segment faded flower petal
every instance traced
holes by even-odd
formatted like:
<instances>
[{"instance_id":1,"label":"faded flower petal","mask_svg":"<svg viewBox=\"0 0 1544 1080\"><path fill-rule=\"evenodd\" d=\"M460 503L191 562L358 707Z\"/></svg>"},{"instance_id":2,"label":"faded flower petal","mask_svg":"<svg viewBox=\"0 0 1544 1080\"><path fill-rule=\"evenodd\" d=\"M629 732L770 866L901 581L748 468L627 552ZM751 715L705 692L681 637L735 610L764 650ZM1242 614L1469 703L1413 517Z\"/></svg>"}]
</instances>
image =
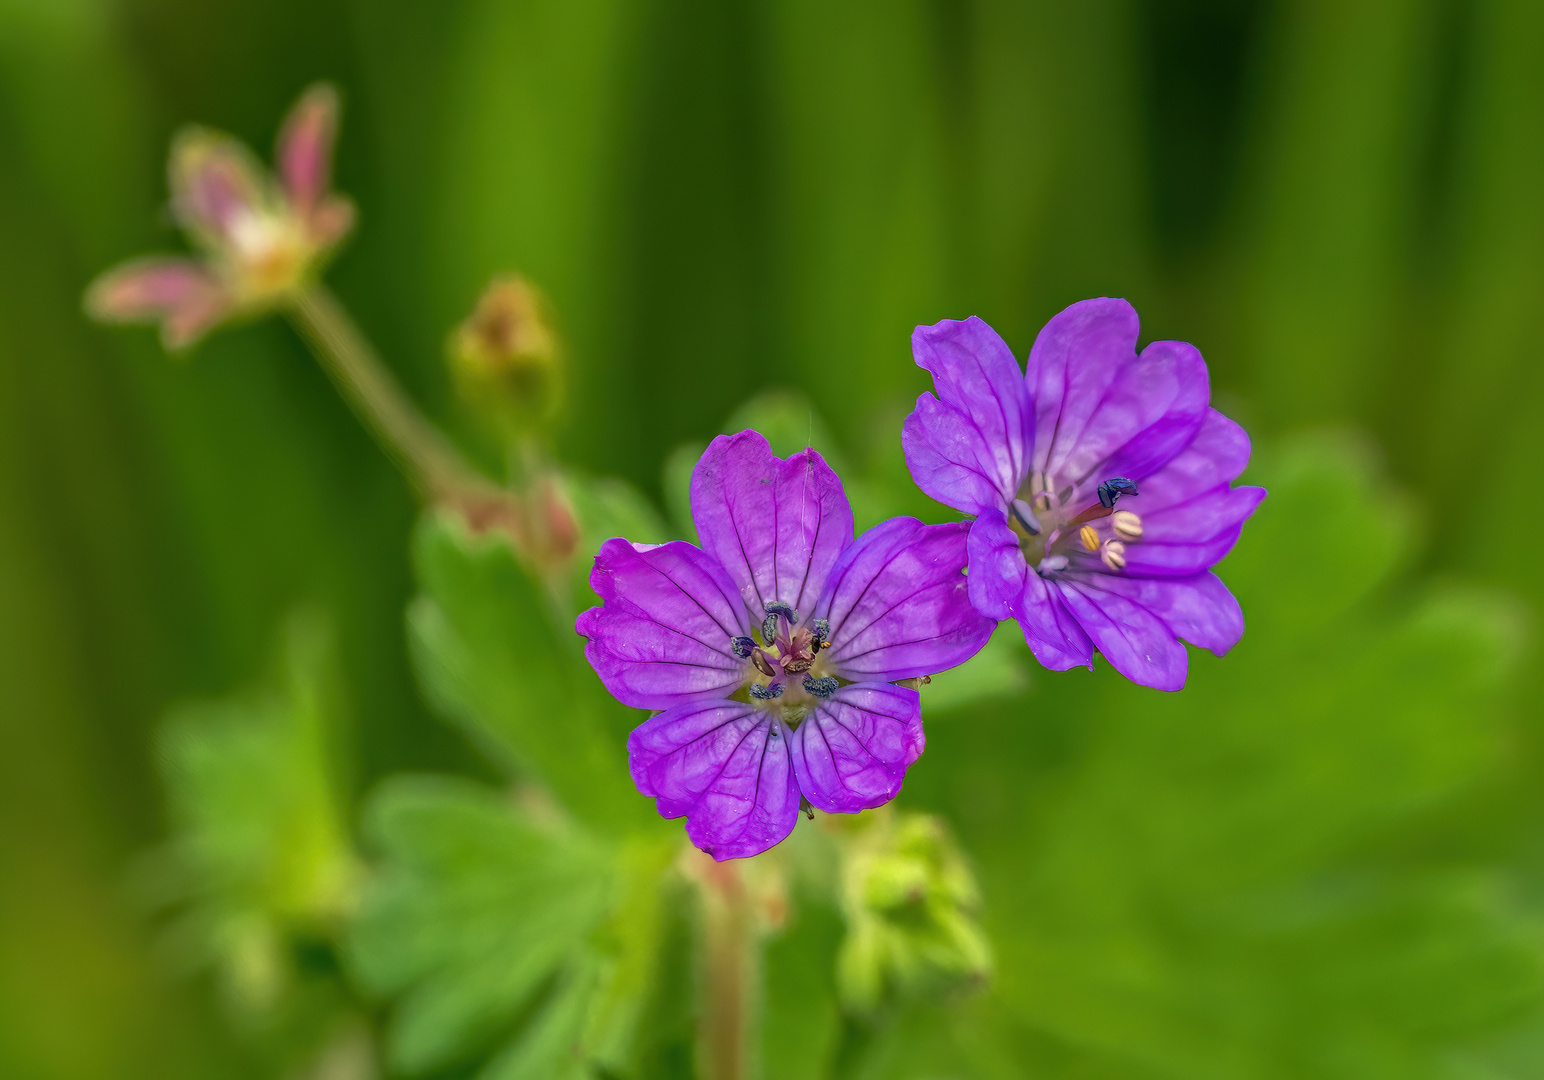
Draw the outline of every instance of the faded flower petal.
<instances>
[{"instance_id":1,"label":"faded flower petal","mask_svg":"<svg viewBox=\"0 0 1544 1080\"><path fill-rule=\"evenodd\" d=\"M918 326L911 337L915 362L933 374L938 397L925 393L903 429L903 445L917 483L931 496L968 513L1011 501L1028 472L1035 421L1017 361L1001 338L978 317L961 321L945 320L932 326Z\"/></svg>"},{"instance_id":2,"label":"faded flower petal","mask_svg":"<svg viewBox=\"0 0 1544 1080\"><path fill-rule=\"evenodd\" d=\"M756 855L786 838L798 818L800 797L783 724L769 713L739 702L718 701L681 704L657 715L635 729L628 741L629 768L641 793L656 798L657 811L666 818L688 816L687 833L694 843L719 861Z\"/></svg>"},{"instance_id":3,"label":"faded flower petal","mask_svg":"<svg viewBox=\"0 0 1544 1080\"><path fill-rule=\"evenodd\" d=\"M339 105L337 91L328 84L319 84L309 88L293 106L281 129L276 148L276 160L279 176L292 206L303 216L308 217L330 191L332 158L338 123Z\"/></svg>"},{"instance_id":4,"label":"faded flower petal","mask_svg":"<svg viewBox=\"0 0 1544 1080\"><path fill-rule=\"evenodd\" d=\"M698 463L691 481L692 516L704 550L721 564L736 583L748 609L759 619L767 602L782 602L806 617L823 590L830 569L853 538L853 516L839 479L817 452L808 449L783 460L774 455L766 439L756 431L716 438Z\"/></svg>"},{"instance_id":5,"label":"faded flower petal","mask_svg":"<svg viewBox=\"0 0 1544 1080\"><path fill-rule=\"evenodd\" d=\"M173 212L178 222L204 244L213 249L242 248L249 244L253 223L274 212L272 196L259 165L244 145L230 137L204 128L190 127L177 134L168 163Z\"/></svg>"},{"instance_id":6,"label":"faded flower petal","mask_svg":"<svg viewBox=\"0 0 1544 1080\"><path fill-rule=\"evenodd\" d=\"M171 351L189 346L226 315L231 303L219 281L200 264L189 259L149 257L122 264L99 277L87 291L85 303L89 315L103 322L160 322L163 344Z\"/></svg>"},{"instance_id":7,"label":"faded flower petal","mask_svg":"<svg viewBox=\"0 0 1544 1080\"><path fill-rule=\"evenodd\" d=\"M993 622L975 611L969 599L965 569L967 524L926 525L913 518L895 518L872 528L850 546L833 569L815 614L829 621L831 648L826 658L836 675L856 681L871 679L891 681L936 673L964 662L980 650L992 633Z\"/></svg>"},{"instance_id":8,"label":"faded flower petal","mask_svg":"<svg viewBox=\"0 0 1544 1080\"><path fill-rule=\"evenodd\" d=\"M750 627L737 588L717 563L695 546L679 540L657 546L633 544L617 537L602 544L591 574L591 585L604 603L581 614L575 628L588 639L585 654L610 692L632 707L660 709L693 699L727 696L744 681L745 661L731 652L730 640L748 633Z\"/></svg>"},{"instance_id":9,"label":"faded flower petal","mask_svg":"<svg viewBox=\"0 0 1544 1080\"><path fill-rule=\"evenodd\" d=\"M900 791L906 769L922 754L925 744L920 711L920 695L914 690L881 682L858 682L841 688L829 700L814 707L790 737L793 768L804 797L817 808L831 813L853 813L885 804Z\"/></svg>"}]
</instances>

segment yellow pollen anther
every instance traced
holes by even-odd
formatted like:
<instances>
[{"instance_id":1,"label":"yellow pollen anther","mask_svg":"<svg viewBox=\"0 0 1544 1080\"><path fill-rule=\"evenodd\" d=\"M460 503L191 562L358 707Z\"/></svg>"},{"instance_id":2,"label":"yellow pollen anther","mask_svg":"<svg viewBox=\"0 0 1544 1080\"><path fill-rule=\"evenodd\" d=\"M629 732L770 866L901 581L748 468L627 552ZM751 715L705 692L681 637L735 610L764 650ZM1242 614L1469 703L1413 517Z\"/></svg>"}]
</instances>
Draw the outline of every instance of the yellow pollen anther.
<instances>
[{"instance_id":1,"label":"yellow pollen anther","mask_svg":"<svg viewBox=\"0 0 1544 1080\"><path fill-rule=\"evenodd\" d=\"M1124 540L1133 541L1140 539L1143 532L1141 519L1136 513L1124 510L1116 510L1112 516L1112 523L1115 533Z\"/></svg>"},{"instance_id":2,"label":"yellow pollen anther","mask_svg":"<svg viewBox=\"0 0 1544 1080\"><path fill-rule=\"evenodd\" d=\"M1080 538L1087 551L1094 552L1099 549L1100 543L1098 535L1095 529L1089 525L1084 525L1080 530Z\"/></svg>"},{"instance_id":3,"label":"yellow pollen anther","mask_svg":"<svg viewBox=\"0 0 1544 1080\"><path fill-rule=\"evenodd\" d=\"M1116 540L1106 542L1101 553L1102 560L1110 569L1118 571L1123 569L1126 564L1124 543Z\"/></svg>"}]
</instances>

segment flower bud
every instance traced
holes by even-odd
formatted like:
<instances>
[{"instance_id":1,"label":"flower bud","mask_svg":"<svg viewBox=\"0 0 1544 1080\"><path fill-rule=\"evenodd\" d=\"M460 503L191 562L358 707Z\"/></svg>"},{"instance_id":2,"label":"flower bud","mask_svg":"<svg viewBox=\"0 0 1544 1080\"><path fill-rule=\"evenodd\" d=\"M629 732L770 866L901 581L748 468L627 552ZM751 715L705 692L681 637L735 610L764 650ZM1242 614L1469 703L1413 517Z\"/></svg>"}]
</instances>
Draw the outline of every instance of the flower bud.
<instances>
[{"instance_id":1,"label":"flower bud","mask_svg":"<svg viewBox=\"0 0 1544 1080\"><path fill-rule=\"evenodd\" d=\"M980 897L973 877L942 822L929 814L866 813L845 836L840 898L849 929L837 959L838 990L847 1009L868 1013L892 1001L976 985L989 976L992 964L989 944L975 917Z\"/></svg>"},{"instance_id":2,"label":"flower bud","mask_svg":"<svg viewBox=\"0 0 1544 1080\"><path fill-rule=\"evenodd\" d=\"M470 317L454 332L450 344L450 365L459 391L468 404L497 427L501 436L513 441L545 425L555 416L562 403L564 389L561 348L545 297L521 276L507 275L495 278L484 291Z\"/></svg>"}]
</instances>

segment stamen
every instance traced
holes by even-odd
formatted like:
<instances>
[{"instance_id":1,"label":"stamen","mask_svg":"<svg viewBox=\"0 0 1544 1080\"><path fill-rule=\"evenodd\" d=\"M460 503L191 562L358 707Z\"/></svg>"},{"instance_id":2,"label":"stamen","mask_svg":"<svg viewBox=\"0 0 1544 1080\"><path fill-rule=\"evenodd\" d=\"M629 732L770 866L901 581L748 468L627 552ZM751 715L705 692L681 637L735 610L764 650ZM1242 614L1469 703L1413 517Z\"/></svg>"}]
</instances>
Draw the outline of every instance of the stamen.
<instances>
[{"instance_id":1,"label":"stamen","mask_svg":"<svg viewBox=\"0 0 1544 1080\"><path fill-rule=\"evenodd\" d=\"M754 640L746 635L730 638L730 647L733 654L742 659L750 658L756 647Z\"/></svg>"},{"instance_id":2,"label":"stamen","mask_svg":"<svg viewBox=\"0 0 1544 1080\"><path fill-rule=\"evenodd\" d=\"M1085 525L1080 528L1079 536L1086 550L1091 553L1097 551L1100 545L1099 537L1097 532L1091 525Z\"/></svg>"},{"instance_id":3,"label":"stamen","mask_svg":"<svg viewBox=\"0 0 1544 1080\"><path fill-rule=\"evenodd\" d=\"M759 672L768 677L774 677L777 673L775 669L768 658L765 653L758 649L753 654L751 658L753 664Z\"/></svg>"},{"instance_id":4,"label":"stamen","mask_svg":"<svg viewBox=\"0 0 1544 1080\"><path fill-rule=\"evenodd\" d=\"M805 690L812 695L821 699L827 699L839 689L840 683L835 677L816 678L806 675L803 684Z\"/></svg>"},{"instance_id":5,"label":"stamen","mask_svg":"<svg viewBox=\"0 0 1544 1080\"><path fill-rule=\"evenodd\" d=\"M1014 499L1010 505L1010 510L1014 519L1031 535L1038 535L1041 531L1041 527L1036 516L1030 506L1021 499Z\"/></svg>"},{"instance_id":6,"label":"stamen","mask_svg":"<svg viewBox=\"0 0 1544 1080\"><path fill-rule=\"evenodd\" d=\"M816 619L812 625L813 637L813 651L817 652L824 647L829 647L828 641L831 629L828 619Z\"/></svg>"},{"instance_id":7,"label":"stamen","mask_svg":"<svg viewBox=\"0 0 1544 1080\"><path fill-rule=\"evenodd\" d=\"M1125 553L1125 545L1117 540L1112 540L1105 543L1101 555L1103 562L1111 569L1117 571L1123 570L1126 564Z\"/></svg>"},{"instance_id":8,"label":"stamen","mask_svg":"<svg viewBox=\"0 0 1544 1080\"><path fill-rule=\"evenodd\" d=\"M1115 511L1112 517L1113 528L1117 535L1123 539L1129 541L1139 540L1143 534L1142 519L1135 513L1125 510Z\"/></svg>"},{"instance_id":9,"label":"stamen","mask_svg":"<svg viewBox=\"0 0 1544 1080\"><path fill-rule=\"evenodd\" d=\"M790 626L796 625L799 620L797 612L787 604L776 601L768 601L763 604L767 615L762 625L763 638L767 645L771 645L776 639L778 635L778 622L779 618L785 619Z\"/></svg>"},{"instance_id":10,"label":"stamen","mask_svg":"<svg viewBox=\"0 0 1544 1080\"><path fill-rule=\"evenodd\" d=\"M765 686L758 684L750 684L749 693L752 698L759 700L771 700L779 698L783 695L786 686L781 682L775 682Z\"/></svg>"},{"instance_id":11,"label":"stamen","mask_svg":"<svg viewBox=\"0 0 1544 1080\"><path fill-rule=\"evenodd\" d=\"M1098 497L1101 504L1106 510L1112 508L1121 496L1128 495L1135 496L1139 494L1136 483L1125 477L1115 477L1102 482L1098 487Z\"/></svg>"}]
</instances>

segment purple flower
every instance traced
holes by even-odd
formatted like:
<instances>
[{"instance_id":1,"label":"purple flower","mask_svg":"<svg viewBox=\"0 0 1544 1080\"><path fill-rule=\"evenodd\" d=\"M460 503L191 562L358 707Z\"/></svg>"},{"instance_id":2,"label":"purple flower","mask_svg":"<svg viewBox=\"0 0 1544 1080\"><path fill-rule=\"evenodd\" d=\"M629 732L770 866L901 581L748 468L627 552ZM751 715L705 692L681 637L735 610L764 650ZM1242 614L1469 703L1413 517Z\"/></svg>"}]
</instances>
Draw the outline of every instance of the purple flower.
<instances>
[{"instance_id":1,"label":"purple flower","mask_svg":"<svg viewBox=\"0 0 1544 1080\"><path fill-rule=\"evenodd\" d=\"M813 449L780 460L757 431L716 438L693 471L691 509L702 547L676 540L656 547L613 538L600 546L590 581L603 602L577 619L587 657L610 692L630 707L662 710L631 733L628 758L636 784L666 818L685 816L691 841L718 860L756 855L782 840L793 828L803 800L830 813L851 813L881 805L898 794L906 770L925 748L918 691L895 683L955 667L975 654L989 637L994 623L972 610L964 575L967 525L925 525L912 518L891 519L853 540L853 516L838 477Z\"/></svg>"},{"instance_id":2,"label":"purple flower","mask_svg":"<svg viewBox=\"0 0 1544 1080\"><path fill-rule=\"evenodd\" d=\"M285 121L276 146L277 178L268 176L247 148L229 136L196 126L178 134L168 160L172 215L199 251L197 258L152 256L136 259L107 271L87 290L86 307L92 316L106 322L160 322L164 346L174 351L191 345L221 321L274 308L304 284L352 227L354 209L348 200L331 192L331 162L338 117L338 97L330 87L318 84L303 94Z\"/></svg>"},{"instance_id":3,"label":"purple flower","mask_svg":"<svg viewBox=\"0 0 1544 1080\"><path fill-rule=\"evenodd\" d=\"M912 338L916 363L932 373L938 397L924 392L903 428L903 445L913 478L929 496L975 517L969 532L969 595L977 610L995 619L1016 618L1035 657L1053 671L1091 665L1094 648L1128 679L1158 689L1179 690L1187 677L1187 653L1178 638L1222 655L1238 641L1244 628L1239 605L1210 568L1232 548L1246 519L1265 495L1263 488L1229 486L1247 464L1251 446L1242 428L1210 407L1206 364L1193 345L1155 341L1137 354L1138 317L1128 302L1108 298L1080 301L1054 317L1036 337L1024 375L1003 340L978 317L917 328Z\"/></svg>"}]
</instances>

